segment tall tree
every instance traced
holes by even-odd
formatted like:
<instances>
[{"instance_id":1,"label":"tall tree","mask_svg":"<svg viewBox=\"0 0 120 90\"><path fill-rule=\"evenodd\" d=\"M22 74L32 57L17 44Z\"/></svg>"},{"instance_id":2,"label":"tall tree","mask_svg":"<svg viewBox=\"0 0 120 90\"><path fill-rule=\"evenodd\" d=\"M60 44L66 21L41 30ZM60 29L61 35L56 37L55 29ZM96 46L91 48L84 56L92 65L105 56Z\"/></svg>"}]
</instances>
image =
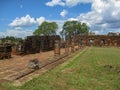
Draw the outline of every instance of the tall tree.
<instances>
[{"instance_id":1,"label":"tall tree","mask_svg":"<svg viewBox=\"0 0 120 90\"><path fill-rule=\"evenodd\" d=\"M89 28L85 23L83 23L76 21L66 21L63 26L63 31L62 29L61 34L66 36L69 37L72 35L76 36L77 35L84 34L88 34Z\"/></svg>"},{"instance_id":2,"label":"tall tree","mask_svg":"<svg viewBox=\"0 0 120 90\"><path fill-rule=\"evenodd\" d=\"M57 26L56 22L45 22L47 21L43 22L39 27L38 25L38 29L37 29L32 33L35 35L56 35L56 32L58 28L58 24Z\"/></svg>"},{"instance_id":3,"label":"tall tree","mask_svg":"<svg viewBox=\"0 0 120 90\"><path fill-rule=\"evenodd\" d=\"M81 34L88 34L89 30L89 28L86 23L82 23L81 28Z\"/></svg>"}]
</instances>

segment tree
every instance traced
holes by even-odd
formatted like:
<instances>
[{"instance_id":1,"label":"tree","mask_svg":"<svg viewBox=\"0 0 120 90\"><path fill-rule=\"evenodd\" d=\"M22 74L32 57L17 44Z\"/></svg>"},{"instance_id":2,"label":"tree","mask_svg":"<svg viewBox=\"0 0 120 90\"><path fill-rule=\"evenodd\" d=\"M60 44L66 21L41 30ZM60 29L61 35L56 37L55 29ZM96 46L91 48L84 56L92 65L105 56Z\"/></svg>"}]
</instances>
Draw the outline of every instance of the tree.
<instances>
[{"instance_id":1,"label":"tree","mask_svg":"<svg viewBox=\"0 0 120 90\"><path fill-rule=\"evenodd\" d=\"M18 43L23 40L21 39L23 38L19 38L11 36L6 36L5 38L1 38L0 41L1 39L2 43L12 43L10 44Z\"/></svg>"},{"instance_id":2,"label":"tree","mask_svg":"<svg viewBox=\"0 0 120 90\"><path fill-rule=\"evenodd\" d=\"M81 28L81 34L88 34L89 30L89 27L85 24L87 23L82 23Z\"/></svg>"},{"instance_id":3,"label":"tree","mask_svg":"<svg viewBox=\"0 0 120 90\"><path fill-rule=\"evenodd\" d=\"M57 26L56 22L45 22L47 21L43 22L39 27L38 25L38 29L37 29L32 33L35 35L56 35L56 32L58 28L58 24Z\"/></svg>"},{"instance_id":4,"label":"tree","mask_svg":"<svg viewBox=\"0 0 120 90\"><path fill-rule=\"evenodd\" d=\"M65 36L70 38L72 34L73 35L75 36L83 34L88 34L89 28L86 24L87 23L82 23L81 25L81 22L75 21L66 21L63 26L63 30L61 32L62 35L66 35Z\"/></svg>"}]
</instances>

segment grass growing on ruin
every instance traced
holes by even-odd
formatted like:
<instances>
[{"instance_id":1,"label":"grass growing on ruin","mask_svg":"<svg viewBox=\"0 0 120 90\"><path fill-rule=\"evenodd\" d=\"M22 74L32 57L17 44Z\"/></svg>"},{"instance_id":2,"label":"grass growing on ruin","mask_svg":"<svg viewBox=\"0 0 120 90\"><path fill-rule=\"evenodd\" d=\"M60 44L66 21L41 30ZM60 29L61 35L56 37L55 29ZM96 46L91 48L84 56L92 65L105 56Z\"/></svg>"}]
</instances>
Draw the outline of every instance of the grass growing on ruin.
<instances>
[{"instance_id":1,"label":"grass growing on ruin","mask_svg":"<svg viewBox=\"0 0 120 90\"><path fill-rule=\"evenodd\" d=\"M19 90L120 90L120 68L120 48L113 48L115 47L109 48L89 47L74 57L62 64L53 69L38 77L24 84L23 86L19 87L15 87L11 85L6 87L9 88L10 86L10 90L16 89ZM5 86L4 84L3 86Z\"/></svg>"}]
</instances>

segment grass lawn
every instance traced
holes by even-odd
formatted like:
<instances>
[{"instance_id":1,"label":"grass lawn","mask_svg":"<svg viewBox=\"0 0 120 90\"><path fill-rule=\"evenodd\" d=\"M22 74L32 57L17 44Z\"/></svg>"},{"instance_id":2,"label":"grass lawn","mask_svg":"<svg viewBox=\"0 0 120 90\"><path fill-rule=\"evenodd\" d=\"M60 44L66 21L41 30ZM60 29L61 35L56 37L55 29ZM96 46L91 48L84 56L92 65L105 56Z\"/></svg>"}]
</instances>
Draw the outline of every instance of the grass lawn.
<instances>
[{"instance_id":1,"label":"grass lawn","mask_svg":"<svg viewBox=\"0 0 120 90\"><path fill-rule=\"evenodd\" d=\"M11 84L9 84L5 83L0 85L0 86L4 87L9 90L120 90L120 48L116 48L112 47L108 48L93 47L89 47L87 48L78 54L74 57L64 63L36 78L35 78L32 80L19 87L16 87Z\"/></svg>"}]
</instances>

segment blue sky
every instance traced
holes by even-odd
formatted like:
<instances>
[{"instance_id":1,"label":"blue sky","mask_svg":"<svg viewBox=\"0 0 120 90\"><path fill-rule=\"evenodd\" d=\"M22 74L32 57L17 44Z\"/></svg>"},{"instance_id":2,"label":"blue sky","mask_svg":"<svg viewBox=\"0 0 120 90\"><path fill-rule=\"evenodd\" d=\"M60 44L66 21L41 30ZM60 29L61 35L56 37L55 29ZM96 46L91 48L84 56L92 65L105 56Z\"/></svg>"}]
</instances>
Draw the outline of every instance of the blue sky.
<instances>
[{"instance_id":1,"label":"blue sky","mask_svg":"<svg viewBox=\"0 0 120 90\"><path fill-rule=\"evenodd\" d=\"M85 22L90 27L90 31L94 32L97 34L105 34L108 32L120 32L120 16L119 18L120 12L120 0L0 0L0 37L3 37L9 35L9 36L24 37L28 35L32 35L33 31L44 21L50 21L48 22L55 21L59 26L59 28L57 33L62 30L62 26L66 20L76 20L81 22Z\"/></svg>"}]
</instances>

